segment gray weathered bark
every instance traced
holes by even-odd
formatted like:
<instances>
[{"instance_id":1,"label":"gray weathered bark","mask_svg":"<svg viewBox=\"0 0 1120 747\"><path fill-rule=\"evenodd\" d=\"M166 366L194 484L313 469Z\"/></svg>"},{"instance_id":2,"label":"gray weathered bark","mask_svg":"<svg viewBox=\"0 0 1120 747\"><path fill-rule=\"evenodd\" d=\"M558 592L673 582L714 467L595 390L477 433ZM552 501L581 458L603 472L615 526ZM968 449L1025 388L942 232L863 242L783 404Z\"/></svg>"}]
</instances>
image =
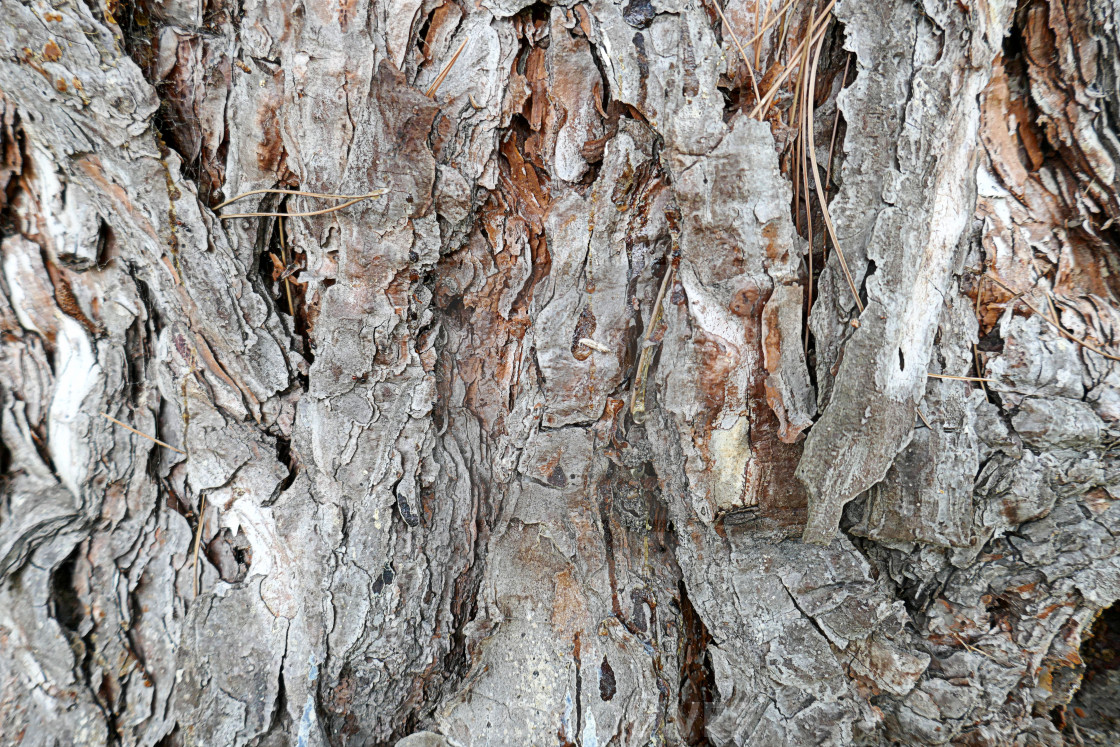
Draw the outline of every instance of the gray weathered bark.
<instances>
[{"instance_id":1,"label":"gray weathered bark","mask_svg":"<svg viewBox=\"0 0 1120 747\"><path fill-rule=\"evenodd\" d=\"M1079 654L1099 613L1120 597L1120 260L1120 7L1109 0L994 2L867 0L739 5L686 0L285 2L0 0L0 742L27 745L592 745L1041 744L1115 739L1106 713L1120 693L1105 653L1107 612L1095 647ZM220 218L223 213L312 213L338 203L317 196L265 193L222 207L236 194L273 189L379 196L315 216ZM825 191L839 249L828 238L818 191ZM1067 711L1086 671L1095 677Z\"/></svg>"}]
</instances>

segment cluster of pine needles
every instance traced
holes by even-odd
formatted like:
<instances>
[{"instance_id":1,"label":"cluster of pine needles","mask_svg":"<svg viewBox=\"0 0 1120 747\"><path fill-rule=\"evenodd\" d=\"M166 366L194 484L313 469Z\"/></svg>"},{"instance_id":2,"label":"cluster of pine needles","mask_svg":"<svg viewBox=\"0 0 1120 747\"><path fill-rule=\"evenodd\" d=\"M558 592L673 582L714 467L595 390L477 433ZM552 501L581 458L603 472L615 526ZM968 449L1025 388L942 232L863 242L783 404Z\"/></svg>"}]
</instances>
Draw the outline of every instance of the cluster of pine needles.
<instances>
[{"instance_id":1,"label":"cluster of pine needles","mask_svg":"<svg viewBox=\"0 0 1120 747\"><path fill-rule=\"evenodd\" d=\"M773 0L769 0L761 14L757 32L743 45L717 0L713 0L712 4L738 53L748 73L754 104L748 115L753 119L763 119L774 114L774 103L792 77L792 102L788 108L788 121L794 128L791 178L794 188L794 209L800 224L802 207L805 215L804 232L809 244L806 320L812 310L814 277L814 230L810 194L816 197L828 240L823 247L823 257L827 260L828 242L832 245L857 309L862 313L864 306L837 236L828 205L827 189L832 180L832 168L840 116L838 104L832 125L824 179L817 159L815 105L819 67L836 0L831 0L818 12L810 10L803 38L789 52L786 64L762 92L755 71L761 68L760 39L777 24L781 23L777 48L784 49L787 44L790 18L795 0L789 0L775 13L771 13ZM978 363L976 376L958 376L928 373L929 378L975 382L983 386L991 380L983 377ZM840 86L841 90L847 85L851 56L847 53ZM804 332L804 347L808 353L809 331L807 323ZM919 407L918 415L927 428L931 426ZM753 48L753 61L744 46Z\"/></svg>"},{"instance_id":2,"label":"cluster of pine needles","mask_svg":"<svg viewBox=\"0 0 1120 747\"><path fill-rule=\"evenodd\" d=\"M795 208L805 205L806 232L810 249L808 253L808 268L807 317L813 302L813 221L809 203L810 187L810 173L824 225L858 310L862 313L864 307L838 240L828 207L826 189L831 180L832 163L839 122L839 108L833 123L826 174L823 180L816 153L815 131L816 127L814 102L820 61L836 0L831 0L818 12L810 11L805 35L789 54L789 62L762 93L754 71L761 66L760 40L772 28L781 21L779 48L785 47L789 26L789 19L795 0L789 0L775 13L771 13L772 0L768 0L756 33L745 45L753 47L753 63L717 1L713 0L713 5L739 54L748 74L755 103L748 116L757 119L765 117L783 88L794 74L792 103L789 109L789 123L795 123L793 174ZM841 88L846 85L850 55L845 65ZM808 349L808 331L806 327L804 345Z\"/></svg>"},{"instance_id":3,"label":"cluster of pine needles","mask_svg":"<svg viewBox=\"0 0 1120 747\"><path fill-rule=\"evenodd\" d=\"M840 116L838 104L832 125L825 176L822 180L817 157L816 140L815 102L819 67L836 0L830 0L818 13L810 9L803 38L788 54L786 64L762 92L755 71L761 69L762 62L759 42L770 29L781 22L777 49L786 49L794 0L788 0L776 13L770 13L774 0L767 0L763 10L759 0L755 12L761 11L756 33L743 45L717 0L712 0L713 6L746 68L755 104L748 115L756 120L781 115L773 109L775 102L792 77L792 98L786 122L794 128L791 178L794 186L794 210L800 224L802 206L805 218L804 231L809 245L806 320L813 304L814 254L814 231L810 195L815 194L828 240L823 247L823 257L827 259L828 242L835 249L837 259L858 310L862 314L864 306L837 236L828 205L827 190L832 178L832 168ZM1024 292L1018 292L990 273L981 275L1013 295L1012 303L1021 302L1064 337L1085 349L1112 361L1120 361L1119 357L1075 336L1063 327L1051 296L1047 292L1048 314L1023 299ZM993 380L984 377L979 351L974 347L977 377L928 373L928 378L979 383L987 395L987 384ZM841 90L847 85L851 56L847 53L840 86ZM919 407L918 416L928 428L929 422ZM804 346L808 352L809 330L806 324ZM979 318L980 295L977 291L977 314ZM753 47L753 61L745 47Z\"/></svg>"}]
</instances>

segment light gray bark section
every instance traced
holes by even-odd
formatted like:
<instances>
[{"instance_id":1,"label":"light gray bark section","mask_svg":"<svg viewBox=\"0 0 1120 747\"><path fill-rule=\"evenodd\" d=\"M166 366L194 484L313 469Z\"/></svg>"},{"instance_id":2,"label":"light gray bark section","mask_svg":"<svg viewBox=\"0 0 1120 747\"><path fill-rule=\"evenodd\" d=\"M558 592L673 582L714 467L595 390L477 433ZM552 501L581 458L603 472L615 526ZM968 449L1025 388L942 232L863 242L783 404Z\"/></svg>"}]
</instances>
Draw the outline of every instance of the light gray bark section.
<instances>
[{"instance_id":1,"label":"light gray bark section","mask_svg":"<svg viewBox=\"0 0 1120 747\"><path fill-rule=\"evenodd\" d=\"M841 6L849 41L845 44L856 53L857 77L840 106L853 126L844 146L858 155L844 163L842 188L835 202L837 235L859 289L867 284L864 313L852 314L855 301L839 271L839 257L834 253L822 279L821 302L815 306L813 327L821 346L817 375L829 397L806 443L798 475L812 496L805 541L826 542L835 534L844 504L882 480L897 454L909 441L931 356L939 314L974 205L971 168L978 140L979 108L977 99L1011 18L1012 4L993 4L984 18L965 19L944 7L931 5L924 16L915 16L909 3L890 3L874 6ZM884 16L893 33L882 35Z\"/></svg>"}]
</instances>

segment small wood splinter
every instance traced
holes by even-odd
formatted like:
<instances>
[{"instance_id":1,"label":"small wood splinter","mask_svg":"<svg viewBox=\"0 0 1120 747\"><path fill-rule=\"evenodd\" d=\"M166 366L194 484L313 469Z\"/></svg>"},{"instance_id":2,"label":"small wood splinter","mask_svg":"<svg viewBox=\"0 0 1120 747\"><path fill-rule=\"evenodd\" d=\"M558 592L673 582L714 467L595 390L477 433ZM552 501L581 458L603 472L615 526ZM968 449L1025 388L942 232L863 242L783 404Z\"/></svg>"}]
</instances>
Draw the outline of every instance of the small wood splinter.
<instances>
[{"instance_id":1,"label":"small wood splinter","mask_svg":"<svg viewBox=\"0 0 1120 747\"><path fill-rule=\"evenodd\" d=\"M193 589L195 598L199 595L200 587L200 582L198 572L198 565L203 526L206 507L206 497L204 493L200 500L200 506L197 521L196 533L193 544L193 554L192 569Z\"/></svg>"},{"instance_id":2,"label":"small wood splinter","mask_svg":"<svg viewBox=\"0 0 1120 747\"><path fill-rule=\"evenodd\" d=\"M943 374L927 373L927 377L937 379L966 381L977 382L993 382L996 380L989 378L966 376L945 375Z\"/></svg>"},{"instance_id":3,"label":"small wood splinter","mask_svg":"<svg viewBox=\"0 0 1120 747\"><path fill-rule=\"evenodd\" d=\"M294 307L291 286L290 276L300 269L295 263L288 265L288 258L283 223L283 218L278 218L277 222L279 234L279 238L282 260L286 267L280 278L284 283L289 309L289 314L294 317Z\"/></svg>"},{"instance_id":4,"label":"small wood splinter","mask_svg":"<svg viewBox=\"0 0 1120 747\"><path fill-rule=\"evenodd\" d=\"M470 39L468 35L461 44L450 60L444 67L433 82L425 92L426 97L432 98L438 90L451 70L453 68ZM476 109L481 107L475 107Z\"/></svg>"},{"instance_id":5,"label":"small wood splinter","mask_svg":"<svg viewBox=\"0 0 1120 747\"><path fill-rule=\"evenodd\" d=\"M675 268L671 263L666 272L651 312L651 316L641 348L630 403L631 416L635 423L639 424L645 421L646 405L646 383L650 366L657 343L651 339L661 322L663 303L667 290L671 286L675 272Z\"/></svg>"},{"instance_id":6,"label":"small wood splinter","mask_svg":"<svg viewBox=\"0 0 1120 747\"><path fill-rule=\"evenodd\" d=\"M578 343L583 345L599 352L608 353L610 352L610 348L599 342L590 338L579 338Z\"/></svg>"},{"instance_id":7,"label":"small wood splinter","mask_svg":"<svg viewBox=\"0 0 1120 747\"><path fill-rule=\"evenodd\" d=\"M923 413L920 407L916 407L916 411L919 418L928 430L932 430L932 426L926 417Z\"/></svg>"}]
</instances>

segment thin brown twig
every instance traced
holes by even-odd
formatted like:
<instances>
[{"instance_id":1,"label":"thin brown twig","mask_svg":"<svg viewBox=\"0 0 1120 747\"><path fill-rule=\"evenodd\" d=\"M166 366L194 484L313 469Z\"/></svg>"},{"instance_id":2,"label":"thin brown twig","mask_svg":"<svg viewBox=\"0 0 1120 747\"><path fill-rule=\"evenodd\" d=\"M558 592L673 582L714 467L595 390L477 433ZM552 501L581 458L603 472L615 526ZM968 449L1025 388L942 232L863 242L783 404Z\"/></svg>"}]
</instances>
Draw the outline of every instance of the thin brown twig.
<instances>
[{"instance_id":1,"label":"thin brown twig","mask_svg":"<svg viewBox=\"0 0 1120 747\"><path fill-rule=\"evenodd\" d=\"M983 289L983 282L985 275L981 274L977 281L977 293L974 311L978 321L980 320L981 308L981 300Z\"/></svg>"},{"instance_id":2,"label":"thin brown twig","mask_svg":"<svg viewBox=\"0 0 1120 747\"><path fill-rule=\"evenodd\" d=\"M981 321L981 300L983 292L983 275L981 275L977 282L977 293L975 307L975 314L979 325ZM972 343L972 347L974 354L974 366L978 377L983 377L984 371L979 351L976 343ZM991 402L990 394L986 385L985 381L981 381L981 386L984 392L986 401Z\"/></svg>"},{"instance_id":3,"label":"thin brown twig","mask_svg":"<svg viewBox=\"0 0 1120 747\"><path fill-rule=\"evenodd\" d=\"M799 139L804 136L804 128L802 124L802 118L798 115L803 111L800 107L803 99L806 86L806 74L808 66L808 54L811 45L805 45L801 56L796 83L794 87L794 98L789 117L789 124L797 123L797 131ZM802 140L800 151L804 155L804 145Z\"/></svg>"},{"instance_id":4,"label":"thin brown twig","mask_svg":"<svg viewBox=\"0 0 1120 747\"><path fill-rule=\"evenodd\" d=\"M766 10L763 24L752 38L746 43L752 44L760 40L765 33L782 18L782 16L789 8L793 4L794 0L787 0L786 4L772 17L770 15L770 10L773 0L769 0Z\"/></svg>"},{"instance_id":5,"label":"thin brown twig","mask_svg":"<svg viewBox=\"0 0 1120 747\"><path fill-rule=\"evenodd\" d=\"M1047 303L1050 312L1050 316L1055 322L1060 324L1060 317L1055 306L1051 293L1047 291L1046 296Z\"/></svg>"},{"instance_id":6,"label":"thin brown twig","mask_svg":"<svg viewBox=\"0 0 1120 747\"><path fill-rule=\"evenodd\" d=\"M790 25L789 21L792 14L792 9L791 5L787 5L783 16L781 15L782 20L781 27L781 32L778 44L776 49L781 50L785 47L790 29ZM792 55L787 56L787 61L795 58L799 53L795 51ZM811 14L810 18L813 18Z\"/></svg>"},{"instance_id":7,"label":"thin brown twig","mask_svg":"<svg viewBox=\"0 0 1120 747\"><path fill-rule=\"evenodd\" d=\"M792 169L792 180L794 191L793 200L796 228L799 233L801 230L801 218L799 208L802 201L801 188L801 180L799 176L799 170L804 159L804 131L799 117L798 128L794 136L794 144L795 154ZM804 79L804 75L799 75L795 88L796 93L793 106L791 110L790 120L792 124L801 97L801 89ZM808 189L804 195L806 206L805 212L808 216Z\"/></svg>"},{"instance_id":8,"label":"thin brown twig","mask_svg":"<svg viewBox=\"0 0 1120 747\"><path fill-rule=\"evenodd\" d=\"M444 67L433 82L425 92L426 97L432 98L438 90L453 67L469 41L471 37L467 36L447 64Z\"/></svg>"},{"instance_id":9,"label":"thin brown twig","mask_svg":"<svg viewBox=\"0 0 1120 747\"><path fill-rule=\"evenodd\" d=\"M814 245L813 226L809 194L809 187L808 164L806 154L807 129L812 126L811 112L812 106L808 96L808 86L802 86L804 99L800 124L801 133L799 139L801 180L804 190L808 245L808 266L806 320L804 336L804 349L807 356L810 331L808 323L809 316L812 310L813 298Z\"/></svg>"},{"instance_id":10,"label":"thin brown twig","mask_svg":"<svg viewBox=\"0 0 1120 747\"><path fill-rule=\"evenodd\" d=\"M991 304L999 308L1006 308L1008 304L1013 304L1019 300L1027 291L1018 292L1014 292L1014 290L1001 283L997 283L1002 286L1009 292L1013 293L1012 298L1006 302L999 302ZM981 280L988 279L996 282L993 276L986 273L981 276Z\"/></svg>"},{"instance_id":11,"label":"thin brown twig","mask_svg":"<svg viewBox=\"0 0 1120 747\"><path fill-rule=\"evenodd\" d=\"M846 259L837 238L828 207L827 200L821 181L818 164L816 159L813 115L811 110L809 114L810 119L808 129L809 141L808 145L813 171L815 186L827 231L833 243L843 272L851 291L857 307L860 313L864 312L864 307L847 264ZM821 25L821 32L809 73L809 98L811 102L815 97L815 86L816 76L824 35L827 23ZM824 13L830 12L836 0L832 0Z\"/></svg>"},{"instance_id":12,"label":"thin brown twig","mask_svg":"<svg viewBox=\"0 0 1120 747\"><path fill-rule=\"evenodd\" d=\"M766 11L762 13L763 5L763 0L755 0L755 27L758 28L758 18L762 19L764 26L769 18L769 9L775 0L766 0ZM755 45L754 51L755 55L755 67L759 66L760 62L759 58L760 54L758 46L758 34L756 34L746 43Z\"/></svg>"},{"instance_id":13,"label":"thin brown twig","mask_svg":"<svg viewBox=\"0 0 1120 747\"><path fill-rule=\"evenodd\" d=\"M804 156L802 132L798 131L794 137L795 154L792 167L793 201L793 206L795 221L795 228L800 234L801 230L801 215L800 208L802 200L801 189L801 179L799 173L801 162ZM805 212L808 213L808 208L806 204ZM806 202L808 192L806 189Z\"/></svg>"},{"instance_id":14,"label":"thin brown twig","mask_svg":"<svg viewBox=\"0 0 1120 747\"><path fill-rule=\"evenodd\" d=\"M133 433L149 440L159 445L170 449L178 453L186 455L187 453L165 442L155 438L136 429L101 411L100 413L103 417Z\"/></svg>"},{"instance_id":15,"label":"thin brown twig","mask_svg":"<svg viewBox=\"0 0 1120 747\"><path fill-rule=\"evenodd\" d=\"M676 269L670 260L653 306L651 310L650 319L644 337L635 376L630 405L631 416L635 423L644 423L646 406L645 401L646 380L655 345L651 339L661 322L663 303L668 289L672 284Z\"/></svg>"},{"instance_id":16,"label":"thin brown twig","mask_svg":"<svg viewBox=\"0 0 1120 747\"><path fill-rule=\"evenodd\" d=\"M200 507L197 522L196 534L193 545L193 554L192 573L194 596L197 597L199 593L198 563L206 501L206 495L203 494L200 501Z\"/></svg>"},{"instance_id":17,"label":"thin brown twig","mask_svg":"<svg viewBox=\"0 0 1120 747\"><path fill-rule=\"evenodd\" d=\"M989 273L984 273L987 277L1009 292L1015 294L1013 301L1020 301L1033 312L1053 327L1062 335L1071 341L1109 360L1120 361L1120 357L1106 352L1098 347L1076 337L1062 327L1058 321L1051 319L1027 301L1023 296L1023 292L1017 292L997 278Z\"/></svg>"},{"instance_id":18,"label":"thin brown twig","mask_svg":"<svg viewBox=\"0 0 1120 747\"><path fill-rule=\"evenodd\" d=\"M713 0L713 4L723 23L727 28L732 40L737 48L741 58L748 71L751 81L756 102L759 98L759 92L753 67L748 60L745 52L734 30L724 14L719 4L719 0Z\"/></svg>"},{"instance_id":19,"label":"thin brown twig","mask_svg":"<svg viewBox=\"0 0 1120 747\"><path fill-rule=\"evenodd\" d=\"M920 406L916 406L916 411L920 419L927 428L932 431L932 427L930 423L922 412Z\"/></svg>"},{"instance_id":20,"label":"thin brown twig","mask_svg":"<svg viewBox=\"0 0 1120 747\"><path fill-rule=\"evenodd\" d=\"M227 214L219 216L222 220L238 218L269 217L310 217L335 212L360 202L378 197L388 193L389 189L381 188L332 207L314 211L292 213L262 212Z\"/></svg>"},{"instance_id":21,"label":"thin brown twig","mask_svg":"<svg viewBox=\"0 0 1120 747\"><path fill-rule=\"evenodd\" d=\"M978 374L983 374L983 363L977 346L974 342L972 346L974 354L974 364ZM990 394L986 385L986 382L991 381L990 379L978 377L981 383L981 386L985 394L985 399L989 402L991 402Z\"/></svg>"},{"instance_id":22,"label":"thin brown twig","mask_svg":"<svg viewBox=\"0 0 1120 747\"><path fill-rule=\"evenodd\" d=\"M815 44L822 38L827 28L827 23L821 22L827 20L827 16L835 5L836 0L831 0L815 21L811 23L809 32L795 49L792 56L795 57L801 54L802 46L808 42L810 45ZM765 109L776 95L781 86L788 78L793 70L793 66L788 66L777 79L750 114L750 118L758 118L758 114ZM816 23L820 23L819 28Z\"/></svg>"},{"instance_id":23,"label":"thin brown twig","mask_svg":"<svg viewBox=\"0 0 1120 747\"><path fill-rule=\"evenodd\" d=\"M802 227L802 204L805 218L809 220L809 195L807 187L802 194L802 185L804 174L803 162L805 157L803 132L798 132L795 138L795 154L792 169L792 181L794 189L793 202L796 223L795 227L800 234Z\"/></svg>"},{"instance_id":24,"label":"thin brown twig","mask_svg":"<svg viewBox=\"0 0 1120 747\"><path fill-rule=\"evenodd\" d=\"M1071 333L1067 332L1061 324L1061 320L1053 299L1053 294L1047 290L1046 298L1050 312L1050 316L1048 320L1064 335L1078 343L1103 355L1108 355L1098 348L1094 348L1085 342L1075 339ZM1113 360L1120 360L1120 357L1112 357Z\"/></svg>"},{"instance_id":25,"label":"thin brown twig","mask_svg":"<svg viewBox=\"0 0 1120 747\"><path fill-rule=\"evenodd\" d=\"M963 646L970 651L980 654L999 664L1003 664L988 652L971 645L965 641L954 631L950 631L951 635Z\"/></svg>"},{"instance_id":26,"label":"thin brown twig","mask_svg":"<svg viewBox=\"0 0 1120 747\"><path fill-rule=\"evenodd\" d=\"M281 252L281 258L286 270L288 266L288 262L285 238L283 224L283 217L277 219ZM289 276L283 277L290 315L294 318L294 307Z\"/></svg>"}]
</instances>

